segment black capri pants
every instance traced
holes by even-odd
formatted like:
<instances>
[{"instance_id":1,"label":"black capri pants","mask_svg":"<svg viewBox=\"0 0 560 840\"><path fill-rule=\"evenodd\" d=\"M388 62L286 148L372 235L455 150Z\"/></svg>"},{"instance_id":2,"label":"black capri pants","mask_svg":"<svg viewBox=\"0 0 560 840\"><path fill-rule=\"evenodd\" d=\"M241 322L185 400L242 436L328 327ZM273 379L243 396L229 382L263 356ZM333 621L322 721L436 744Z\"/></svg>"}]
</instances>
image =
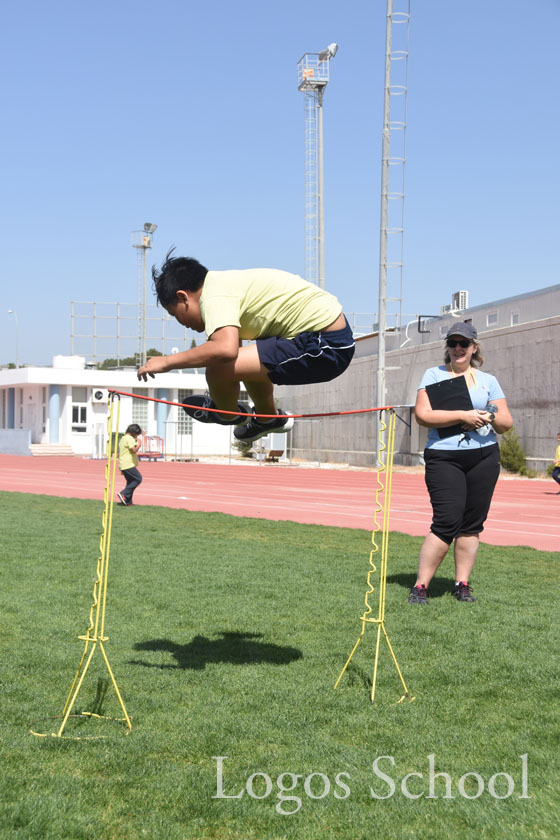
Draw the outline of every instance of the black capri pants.
<instances>
[{"instance_id":1,"label":"black capri pants","mask_svg":"<svg viewBox=\"0 0 560 840\"><path fill-rule=\"evenodd\" d=\"M433 511L431 532L450 545L459 534L472 535L482 532L500 470L499 446L495 444L470 450L448 450L426 449L424 453L425 465L425 479Z\"/></svg>"}]
</instances>

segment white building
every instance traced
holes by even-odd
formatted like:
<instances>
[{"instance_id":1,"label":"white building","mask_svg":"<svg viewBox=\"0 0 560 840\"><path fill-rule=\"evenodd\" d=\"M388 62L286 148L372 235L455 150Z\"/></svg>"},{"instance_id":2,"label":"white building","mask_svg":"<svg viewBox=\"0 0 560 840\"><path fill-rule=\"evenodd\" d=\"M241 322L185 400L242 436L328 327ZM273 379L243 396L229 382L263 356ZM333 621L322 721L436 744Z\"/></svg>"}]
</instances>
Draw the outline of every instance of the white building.
<instances>
[{"instance_id":1,"label":"white building","mask_svg":"<svg viewBox=\"0 0 560 840\"><path fill-rule=\"evenodd\" d=\"M52 367L27 367L0 370L0 452L15 454L39 454L55 451L100 458L104 452L108 411L108 389L173 402L188 402L188 396L206 391L205 375L197 372L179 371L158 375L146 383L138 381L135 369L101 370L86 368L84 356L54 356ZM180 407L122 395L120 399L120 414L119 431L123 432L130 423L138 423L146 435L161 437L166 456L222 455L230 453L231 427L193 422Z\"/></svg>"}]
</instances>

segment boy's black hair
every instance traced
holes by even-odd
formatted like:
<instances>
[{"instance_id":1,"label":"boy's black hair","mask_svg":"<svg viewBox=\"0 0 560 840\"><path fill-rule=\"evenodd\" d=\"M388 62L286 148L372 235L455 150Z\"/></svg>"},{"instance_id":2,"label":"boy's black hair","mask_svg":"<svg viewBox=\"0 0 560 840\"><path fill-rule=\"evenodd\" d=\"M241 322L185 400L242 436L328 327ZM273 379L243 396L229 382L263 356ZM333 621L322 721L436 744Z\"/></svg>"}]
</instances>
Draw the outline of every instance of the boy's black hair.
<instances>
[{"instance_id":1,"label":"boy's black hair","mask_svg":"<svg viewBox=\"0 0 560 840\"><path fill-rule=\"evenodd\" d=\"M142 434L142 430L140 426L137 424L133 423L127 427L125 434L129 434L135 437L136 437L141 434Z\"/></svg>"},{"instance_id":2,"label":"boy's black hair","mask_svg":"<svg viewBox=\"0 0 560 840\"><path fill-rule=\"evenodd\" d=\"M199 291L209 270L192 257L173 257L174 248L170 248L159 272L155 266L152 267L153 286L159 302L164 308L177 303L177 290L183 290L189 292Z\"/></svg>"}]
</instances>

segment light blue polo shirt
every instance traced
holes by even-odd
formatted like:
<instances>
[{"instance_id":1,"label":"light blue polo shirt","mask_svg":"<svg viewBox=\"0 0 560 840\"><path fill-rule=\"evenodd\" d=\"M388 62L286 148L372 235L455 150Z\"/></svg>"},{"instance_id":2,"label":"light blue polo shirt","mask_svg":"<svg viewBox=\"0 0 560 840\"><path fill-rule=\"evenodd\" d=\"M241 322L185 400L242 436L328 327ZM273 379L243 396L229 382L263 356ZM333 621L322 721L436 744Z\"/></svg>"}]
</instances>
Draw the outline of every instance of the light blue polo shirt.
<instances>
[{"instance_id":1,"label":"light blue polo shirt","mask_svg":"<svg viewBox=\"0 0 560 840\"><path fill-rule=\"evenodd\" d=\"M488 446L497 444L497 437L494 431L490 426L490 432L484 436L473 430L468 432L440 439L437 428L430 428L426 448L446 450L469 449ZM474 409L485 410L488 403L505 396L496 378L492 375L475 368L471 368L476 380L476 384L468 390ZM431 384L453 378L445 365L426 370L419 386L419 390Z\"/></svg>"}]
</instances>

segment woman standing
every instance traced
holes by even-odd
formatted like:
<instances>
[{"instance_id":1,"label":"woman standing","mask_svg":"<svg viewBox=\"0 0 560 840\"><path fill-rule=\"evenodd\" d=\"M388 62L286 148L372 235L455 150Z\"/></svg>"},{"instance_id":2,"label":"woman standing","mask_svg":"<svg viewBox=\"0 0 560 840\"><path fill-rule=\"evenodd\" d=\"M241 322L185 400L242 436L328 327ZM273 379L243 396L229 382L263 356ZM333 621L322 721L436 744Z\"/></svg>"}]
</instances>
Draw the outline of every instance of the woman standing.
<instances>
[{"instance_id":1,"label":"woman standing","mask_svg":"<svg viewBox=\"0 0 560 840\"><path fill-rule=\"evenodd\" d=\"M454 541L455 583L452 594L461 602L475 602L469 582L479 546L479 536L485 522L500 469L500 460L496 434L508 431L514 424L503 392L495 376L480 371L483 361L475 327L470 323L462 322L451 326L447 333L444 365L426 370L419 387L416 403L416 421L430 430L425 451L425 478L433 511L431 531L424 541L420 554L417 579L407 600L411 604L428 604L428 586ZM426 387L432 384L456 377L465 377L473 407L469 410L432 410ZM461 433L446 436L438 430L457 425L461 425Z\"/></svg>"},{"instance_id":2,"label":"woman standing","mask_svg":"<svg viewBox=\"0 0 560 840\"><path fill-rule=\"evenodd\" d=\"M125 489L117 494L121 504L125 506L133 505L132 499L134 491L138 485L142 482L142 476L137 467L139 462L137 453L139 449L140 445L138 438L142 433L141 427L137 424L131 424L127 428L119 444L119 468L121 472L126 480L126 485Z\"/></svg>"}]
</instances>

